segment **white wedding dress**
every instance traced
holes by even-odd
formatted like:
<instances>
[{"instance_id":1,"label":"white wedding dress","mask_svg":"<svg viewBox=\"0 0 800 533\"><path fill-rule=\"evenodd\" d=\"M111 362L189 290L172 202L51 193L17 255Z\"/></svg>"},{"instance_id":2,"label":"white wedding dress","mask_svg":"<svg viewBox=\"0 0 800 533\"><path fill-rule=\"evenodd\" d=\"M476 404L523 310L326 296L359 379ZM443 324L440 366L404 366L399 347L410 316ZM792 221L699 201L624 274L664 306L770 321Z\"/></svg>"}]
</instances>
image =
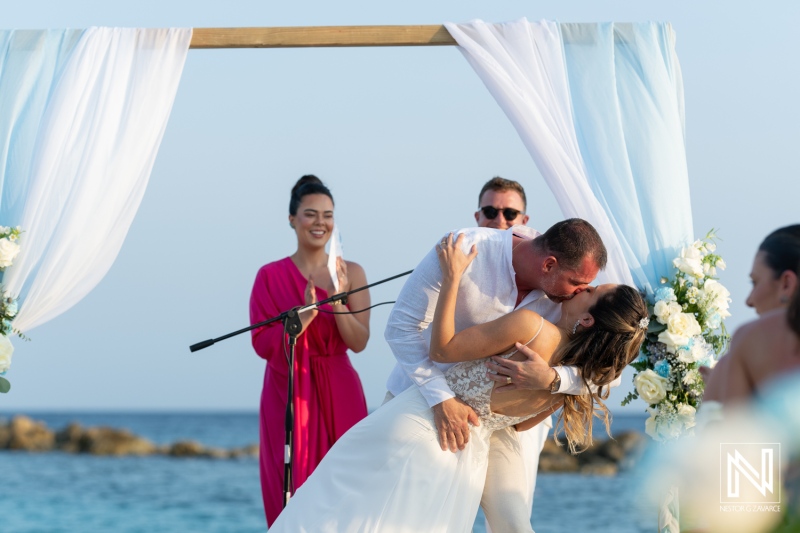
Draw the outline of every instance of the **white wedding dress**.
<instances>
[{"instance_id":1,"label":"white wedding dress","mask_svg":"<svg viewBox=\"0 0 800 533\"><path fill-rule=\"evenodd\" d=\"M486 378L485 359L456 364L446 372L447 382L455 394L470 405L481 418L481 426L471 428L470 440L464 450L455 453L442 451L433 419L433 413L415 385L382 406L348 431L332 448L303 486L299 488L269 531L273 533L364 533L369 532L392 533L459 533L471 531L485 484L490 435L493 431L513 425L533 416L510 417L490 412L490 399L493 382Z\"/></svg>"}]
</instances>

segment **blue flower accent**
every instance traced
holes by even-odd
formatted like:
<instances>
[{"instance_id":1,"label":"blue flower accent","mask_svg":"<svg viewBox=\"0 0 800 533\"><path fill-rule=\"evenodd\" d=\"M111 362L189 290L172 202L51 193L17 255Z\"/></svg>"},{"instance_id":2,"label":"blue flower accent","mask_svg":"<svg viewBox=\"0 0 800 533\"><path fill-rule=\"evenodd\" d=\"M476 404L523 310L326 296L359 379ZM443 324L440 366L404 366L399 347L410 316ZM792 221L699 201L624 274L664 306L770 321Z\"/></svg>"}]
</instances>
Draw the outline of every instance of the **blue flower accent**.
<instances>
[{"instance_id":1,"label":"blue flower accent","mask_svg":"<svg viewBox=\"0 0 800 533\"><path fill-rule=\"evenodd\" d=\"M721 323L721 317L719 313L715 313L715 314L707 319L707 326L711 329L716 329L720 327Z\"/></svg>"},{"instance_id":2,"label":"blue flower accent","mask_svg":"<svg viewBox=\"0 0 800 533\"><path fill-rule=\"evenodd\" d=\"M671 369L669 364L666 360L662 360L657 362L654 366L654 371L660 376L664 378L669 377Z\"/></svg>"},{"instance_id":3,"label":"blue flower accent","mask_svg":"<svg viewBox=\"0 0 800 533\"><path fill-rule=\"evenodd\" d=\"M676 297L674 291L671 287L660 287L655 293L655 297L656 301L675 301Z\"/></svg>"}]
</instances>

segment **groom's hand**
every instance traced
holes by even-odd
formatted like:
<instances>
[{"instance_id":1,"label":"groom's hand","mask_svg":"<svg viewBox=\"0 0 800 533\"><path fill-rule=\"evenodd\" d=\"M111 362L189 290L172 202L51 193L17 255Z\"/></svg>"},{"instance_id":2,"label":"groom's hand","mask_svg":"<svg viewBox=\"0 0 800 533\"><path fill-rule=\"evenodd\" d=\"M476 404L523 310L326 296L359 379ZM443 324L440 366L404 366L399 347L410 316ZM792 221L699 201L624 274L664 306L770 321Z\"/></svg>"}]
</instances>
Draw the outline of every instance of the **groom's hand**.
<instances>
[{"instance_id":1,"label":"groom's hand","mask_svg":"<svg viewBox=\"0 0 800 533\"><path fill-rule=\"evenodd\" d=\"M501 385L494 388L495 392L504 392L522 389L541 390L548 390L555 376L555 370L536 352L521 343L516 343L517 350L527 358L523 361L516 361L497 356L493 356L486 364L487 368L492 372L487 372L487 377Z\"/></svg>"},{"instance_id":2,"label":"groom's hand","mask_svg":"<svg viewBox=\"0 0 800 533\"><path fill-rule=\"evenodd\" d=\"M470 431L469 422L476 426L481 424L476 413L469 405L456 398L451 398L433 406L434 419L439 435L440 444L443 451L449 450L453 452L464 449L469 439Z\"/></svg>"}]
</instances>

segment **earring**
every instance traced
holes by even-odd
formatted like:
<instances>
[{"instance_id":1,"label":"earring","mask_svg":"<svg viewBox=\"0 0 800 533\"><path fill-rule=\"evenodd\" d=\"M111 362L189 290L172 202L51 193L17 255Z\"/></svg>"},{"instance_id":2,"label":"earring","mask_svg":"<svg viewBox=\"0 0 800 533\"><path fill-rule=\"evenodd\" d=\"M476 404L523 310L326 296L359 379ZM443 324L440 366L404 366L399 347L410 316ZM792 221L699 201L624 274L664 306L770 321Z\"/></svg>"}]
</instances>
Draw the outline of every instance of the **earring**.
<instances>
[{"instance_id":1,"label":"earring","mask_svg":"<svg viewBox=\"0 0 800 533\"><path fill-rule=\"evenodd\" d=\"M290 227L293 229L295 229L295 226L294 225L290 223Z\"/></svg>"},{"instance_id":2,"label":"earring","mask_svg":"<svg viewBox=\"0 0 800 533\"><path fill-rule=\"evenodd\" d=\"M577 320L572 330L572 334L574 335L576 333L577 329L580 324L580 320Z\"/></svg>"}]
</instances>

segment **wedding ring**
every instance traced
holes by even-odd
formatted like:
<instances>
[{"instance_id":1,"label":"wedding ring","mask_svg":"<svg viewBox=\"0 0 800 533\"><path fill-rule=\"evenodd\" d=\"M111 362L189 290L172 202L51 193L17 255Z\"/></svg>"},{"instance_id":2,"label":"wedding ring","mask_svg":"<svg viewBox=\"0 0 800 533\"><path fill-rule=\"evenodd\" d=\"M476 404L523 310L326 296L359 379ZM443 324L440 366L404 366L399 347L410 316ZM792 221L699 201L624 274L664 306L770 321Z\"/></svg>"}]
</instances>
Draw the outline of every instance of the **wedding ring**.
<instances>
[{"instance_id":1,"label":"wedding ring","mask_svg":"<svg viewBox=\"0 0 800 533\"><path fill-rule=\"evenodd\" d=\"M511 383L512 379L510 376L506 376L506 383L509 384Z\"/></svg>"}]
</instances>

